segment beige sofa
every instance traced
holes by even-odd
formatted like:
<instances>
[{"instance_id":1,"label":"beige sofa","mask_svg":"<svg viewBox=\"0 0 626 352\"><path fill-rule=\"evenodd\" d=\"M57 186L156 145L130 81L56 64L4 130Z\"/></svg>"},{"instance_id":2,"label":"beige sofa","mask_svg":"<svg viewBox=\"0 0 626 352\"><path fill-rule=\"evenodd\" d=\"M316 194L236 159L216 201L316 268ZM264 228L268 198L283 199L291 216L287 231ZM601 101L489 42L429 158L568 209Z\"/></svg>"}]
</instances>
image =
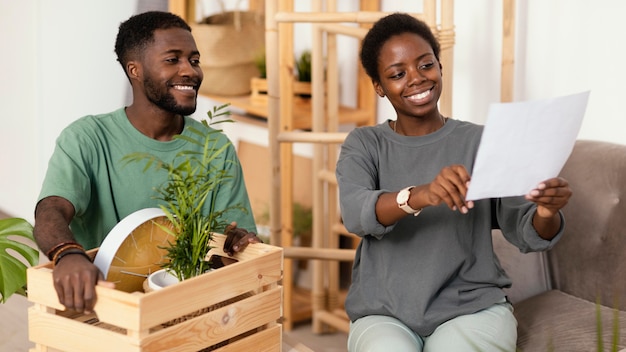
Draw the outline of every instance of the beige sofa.
<instances>
[{"instance_id":1,"label":"beige sofa","mask_svg":"<svg viewBox=\"0 0 626 352\"><path fill-rule=\"evenodd\" d=\"M604 142L579 140L561 173L569 182L574 194L563 211L566 221L565 233L556 246L547 252L523 254L503 239L498 230L494 230L494 247L502 265L513 281L513 287L506 292L515 307L515 314L518 320L518 347L521 352L550 351L598 351L598 324L597 311L601 313L601 334L605 351L613 351L615 322L619 322L619 336L616 351L626 351L626 146Z\"/></svg>"}]
</instances>

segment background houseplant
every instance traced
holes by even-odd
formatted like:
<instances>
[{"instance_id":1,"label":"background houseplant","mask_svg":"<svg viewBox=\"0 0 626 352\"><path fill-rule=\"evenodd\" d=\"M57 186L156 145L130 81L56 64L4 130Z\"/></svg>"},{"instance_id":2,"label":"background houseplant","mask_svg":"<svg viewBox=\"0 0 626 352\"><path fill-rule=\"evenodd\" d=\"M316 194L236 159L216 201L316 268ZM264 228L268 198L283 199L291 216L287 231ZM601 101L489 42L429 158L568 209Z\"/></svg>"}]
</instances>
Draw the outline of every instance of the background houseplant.
<instances>
[{"instance_id":1,"label":"background houseplant","mask_svg":"<svg viewBox=\"0 0 626 352\"><path fill-rule=\"evenodd\" d=\"M27 264L33 266L37 264L39 260L39 252L34 243L33 228L31 224L24 219L18 218L8 218L4 219L0 219L0 303L5 303L10 296L14 293L26 295L26 274ZM15 241L13 237L17 238Z\"/></svg>"},{"instance_id":2,"label":"background houseplant","mask_svg":"<svg viewBox=\"0 0 626 352\"><path fill-rule=\"evenodd\" d=\"M160 206L173 226L173 228L162 227L176 238L175 243L168 243L166 259L162 266L182 280L202 274L210 269L210 262L205 259L210 247L212 232L216 229L223 229L228 224L221 216L226 212L233 209L247 210L241 205L218 210L214 209L215 199L216 189L232 179L224 170L215 169L213 161L220 159L230 145L230 143L218 147L216 135L222 130L211 128L208 135L190 126L189 130L196 138L180 135L174 137L202 147L202 152L187 150L181 151L170 164L149 153L134 153L125 157L126 162L135 162L146 161L145 171L152 167L167 171L168 177L167 182L157 190L157 198L165 204ZM230 115L227 109L229 103L214 108L208 114L210 123L205 120L200 121L207 127L224 122L233 122L229 119L212 120ZM209 206L208 215L203 214L204 205L208 201Z\"/></svg>"},{"instance_id":3,"label":"background houseplant","mask_svg":"<svg viewBox=\"0 0 626 352\"><path fill-rule=\"evenodd\" d=\"M259 72L259 78L265 79L267 78L266 59L266 54L264 50L261 50L254 58L254 62Z\"/></svg>"},{"instance_id":4,"label":"background houseplant","mask_svg":"<svg viewBox=\"0 0 626 352\"><path fill-rule=\"evenodd\" d=\"M311 82L311 50L306 50L301 53L300 57L296 60L296 64L298 75L298 81L303 82Z\"/></svg>"}]
</instances>

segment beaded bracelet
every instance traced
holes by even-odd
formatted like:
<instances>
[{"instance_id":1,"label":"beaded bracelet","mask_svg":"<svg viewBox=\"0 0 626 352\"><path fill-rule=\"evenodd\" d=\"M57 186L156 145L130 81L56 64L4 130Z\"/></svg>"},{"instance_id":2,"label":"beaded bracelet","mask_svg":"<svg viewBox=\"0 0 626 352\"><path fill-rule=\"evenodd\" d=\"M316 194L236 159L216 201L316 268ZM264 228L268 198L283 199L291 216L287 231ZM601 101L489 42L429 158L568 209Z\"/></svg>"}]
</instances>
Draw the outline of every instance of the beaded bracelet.
<instances>
[{"instance_id":1,"label":"beaded bracelet","mask_svg":"<svg viewBox=\"0 0 626 352\"><path fill-rule=\"evenodd\" d=\"M47 251L46 255L48 258L48 259L52 261L52 257L53 259L55 253L58 251L63 247L67 245L80 245L76 242L74 241L65 241L67 242L62 242L56 245L49 250Z\"/></svg>"},{"instance_id":2,"label":"beaded bracelet","mask_svg":"<svg viewBox=\"0 0 626 352\"><path fill-rule=\"evenodd\" d=\"M54 261L54 266L56 266L60 260L64 257L68 255L74 254L78 254L84 256L85 258L91 262L91 258L84 250L80 249L69 249L64 251L57 255Z\"/></svg>"},{"instance_id":3,"label":"beaded bracelet","mask_svg":"<svg viewBox=\"0 0 626 352\"><path fill-rule=\"evenodd\" d=\"M83 247L79 244L68 244L64 246L63 246L57 250L54 254L52 259L50 260L56 264L57 260L58 256L68 250L73 249L77 249L83 252L85 251Z\"/></svg>"}]
</instances>

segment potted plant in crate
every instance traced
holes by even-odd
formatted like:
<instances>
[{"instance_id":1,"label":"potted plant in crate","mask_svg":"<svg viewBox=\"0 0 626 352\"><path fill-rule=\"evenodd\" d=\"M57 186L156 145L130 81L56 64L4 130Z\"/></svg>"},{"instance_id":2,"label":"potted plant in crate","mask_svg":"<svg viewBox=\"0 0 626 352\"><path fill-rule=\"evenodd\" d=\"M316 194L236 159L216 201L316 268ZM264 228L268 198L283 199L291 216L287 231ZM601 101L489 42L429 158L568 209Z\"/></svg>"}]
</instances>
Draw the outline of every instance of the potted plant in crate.
<instances>
[{"instance_id":1,"label":"potted plant in crate","mask_svg":"<svg viewBox=\"0 0 626 352\"><path fill-rule=\"evenodd\" d=\"M167 182L157 190L157 198L165 204L160 206L173 227L159 226L175 238L174 242L168 242L166 258L162 265L165 270L174 275L181 281L208 272L211 264L206 258L215 229L223 229L227 224L221 215L234 208L247 211L242 205L216 210L214 207L217 188L230 181L231 177L222 170L214 169L212 161L220 158L229 146L229 144L218 147L215 135L222 130L213 129L207 134L194 128L189 129L197 138L180 135L174 136L202 147L202 152L183 151L170 163L164 161L151 154L141 153L134 153L124 157L127 162L147 161L144 171L153 168L166 170L168 174ZM210 123L206 120L200 121L207 127L224 122L233 122L229 119L216 121L212 119L228 116L230 112L226 108L229 104L214 107L208 114ZM205 214L204 209L208 201L208 214Z\"/></svg>"},{"instance_id":2,"label":"potted plant in crate","mask_svg":"<svg viewBox=\"0 0 626 352\"><path fill-rule=\"evenodd\" d=\"M39 260L39 252L34 245L28 244L34 242L32 225L24 219L18 218L8 218L4 219L0 219L0 303L5 303L12 294L17 293L22 295L26 295L26 275L27 263L33 266L37 264ZM11 253L17 254L23 258L22 260Z\"/></svg>"}]
</instances>

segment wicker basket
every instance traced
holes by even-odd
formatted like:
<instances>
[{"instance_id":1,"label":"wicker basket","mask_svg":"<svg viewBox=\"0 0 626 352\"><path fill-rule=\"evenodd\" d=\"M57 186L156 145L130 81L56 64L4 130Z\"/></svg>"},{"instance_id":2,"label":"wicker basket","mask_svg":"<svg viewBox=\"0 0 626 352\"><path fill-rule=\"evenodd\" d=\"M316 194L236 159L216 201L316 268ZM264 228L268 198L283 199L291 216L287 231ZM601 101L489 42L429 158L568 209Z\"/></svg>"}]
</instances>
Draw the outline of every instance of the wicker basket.
<instances>
[{"instance_id":1,"label":"wicker basket","mask_svg":"<svg viewBox=\"0 0 626 352\"><path fill-rule=\"evenodd\" d=\"M207 17L202 23L191 25L192 31L198 48L200 52L201 64L204 74L204 80L200 88L200 93L211 95L244 95L250 93L250 79L261 75L255 63L255 58L264 53L265 43L265 34L264 15L255 12L245 11L231 11L217 14Z\"/></svg>"}]
</instances>

